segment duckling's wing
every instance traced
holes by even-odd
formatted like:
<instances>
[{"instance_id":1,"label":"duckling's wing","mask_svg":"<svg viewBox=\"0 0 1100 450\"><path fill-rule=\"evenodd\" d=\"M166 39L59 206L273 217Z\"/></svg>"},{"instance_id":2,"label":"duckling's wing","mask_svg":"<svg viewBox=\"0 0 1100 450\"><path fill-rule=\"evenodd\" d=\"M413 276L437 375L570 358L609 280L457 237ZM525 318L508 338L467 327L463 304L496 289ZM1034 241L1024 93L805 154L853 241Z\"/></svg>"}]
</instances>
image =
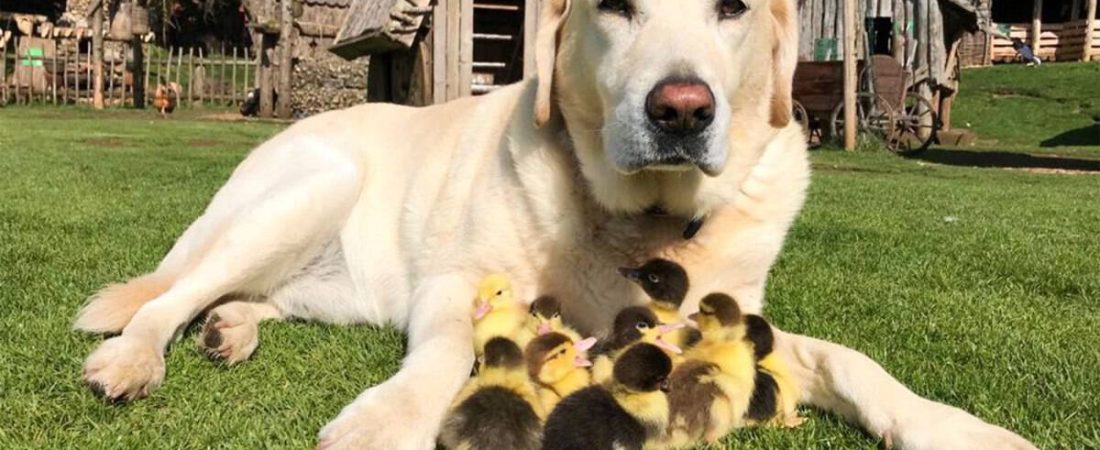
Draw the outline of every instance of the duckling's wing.
<instances>
[{"instance_id":1,"label":"duckling's wing","mask_svg":"<svg viewBox=\"0 0 1100 450\"><path fill-rule=\"evenodd\" d=\"M711 381L712 374L718 371L718 367L713 364L698 360L688 360L676 368L669 377L669 391L668 396L670 412L670 426L695 438L700 437L707 428L711 415L710 410L716 399L723 397L723 393L720 387Z\"/></svg>"}]
</instances>

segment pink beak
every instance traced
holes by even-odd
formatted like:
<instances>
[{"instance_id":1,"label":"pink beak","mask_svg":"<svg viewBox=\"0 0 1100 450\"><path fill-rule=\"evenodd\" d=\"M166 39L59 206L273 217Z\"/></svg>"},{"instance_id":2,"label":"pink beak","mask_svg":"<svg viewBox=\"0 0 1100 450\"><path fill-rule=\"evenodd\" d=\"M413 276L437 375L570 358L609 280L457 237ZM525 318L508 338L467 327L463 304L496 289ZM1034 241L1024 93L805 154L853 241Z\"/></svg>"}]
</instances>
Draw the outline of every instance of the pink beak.
<instances>
[{"instance_id":1,"label":"pink beak","mask_svg":"<svg viewBox=\"0 0 1100 450\"><path fill-rule=\"evenodd\" d=\"M584 339L578 342L573 345L577 352L586 352L594 346L597 342L597 338L593 337L589 337Z\"/></svg>"},{"instance_id":2,"label":"pink beak","mask_svg":"<svg viewBox=\"0 0 1100 450\"><path fill-rule=\"evenodd\" d=\"M479 320L488 314L492 309L492 305L488 302L482 302L484 303L479 303L474 313L474 319Z\"/></svg>"},{"instance_id":3,"label":"pink beak","mask_svg":"<svg viewBox=\"0 0 1100 450\"><path fill-rule=\"evenodd\" d=\"M541 336L549 333L552 331L551 327L549 323L543 322L538 325L537 334Z\"/></svg>"},{"instance_id":4,"label":"pink beak","mask_svg":"<svg viewBox=\"0 0 1100 450\"><path fill-rule=\"evenodd\" d=\"M584 368L592 366L592 363L584 355L578 354L574 359L573 363L574 367L579 368Z\"/></svg>"},{"instance_id":5,"label":"pink beak","mask_svg":"<svg viewBox=\"0 0 1100 450\"><path fill-rule=\"evenodd\" d=\"M682 323L668 324L663 324L657 327L658 336L655 340L655 345L669 352L676 354L682 354L683 350L676 345L668 342L663 339L663 335L687 326L681 322Z\"/></svg>"}]
</instances>

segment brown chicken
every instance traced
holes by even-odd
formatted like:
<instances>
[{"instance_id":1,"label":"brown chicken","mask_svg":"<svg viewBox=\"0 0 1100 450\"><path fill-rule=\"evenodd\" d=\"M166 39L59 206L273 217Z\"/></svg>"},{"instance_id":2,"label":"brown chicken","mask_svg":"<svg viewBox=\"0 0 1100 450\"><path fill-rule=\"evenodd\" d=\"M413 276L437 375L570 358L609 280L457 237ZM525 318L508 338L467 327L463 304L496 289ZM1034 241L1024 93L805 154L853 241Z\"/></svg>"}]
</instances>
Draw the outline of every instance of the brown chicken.
<instances>
[{"instance_id":1,"label":"brown chicken","mask_svg":"<svg viewBox=\"0 0 1100 450\"><path fill-rule=\"evenodd\" d=\"M174 82L168 82L166 85L163 80L157 86L154 97L153 104L164 118L169 114L173 112L177 105L179 100L180 86Z\"/></svg>"}]
</instances>

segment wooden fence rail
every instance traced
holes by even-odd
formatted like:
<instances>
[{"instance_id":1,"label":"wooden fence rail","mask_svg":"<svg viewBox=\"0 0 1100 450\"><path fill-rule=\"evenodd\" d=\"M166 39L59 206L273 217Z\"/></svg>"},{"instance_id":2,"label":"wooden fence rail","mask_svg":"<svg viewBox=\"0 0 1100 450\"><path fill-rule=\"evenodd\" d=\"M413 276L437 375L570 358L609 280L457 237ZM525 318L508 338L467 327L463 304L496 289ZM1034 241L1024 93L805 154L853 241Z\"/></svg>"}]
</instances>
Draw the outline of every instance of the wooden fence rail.
<instances>
[{"instance_id":1,"label":"wooden fence rail","mask_svg":"<svg viewBox=\"0 0 1100 450\"><path fill-rule=\"evenodd\" d=\"M92 97L92 67L89 47L74 39L45 39L30 37L17 37L0 49L0 104L90 104ZM179 88L179 106L237 106L254 86L253 75L257 62L249 49L223 48L209 54L202 48L163 48L143 43L146 104L152 105L158 84L175 83ZM104 100L107 107L132 107L134 100L134 60L131 46L123 44L120 51L107 52L104 59Z\"/></svg>"}]
</instances>

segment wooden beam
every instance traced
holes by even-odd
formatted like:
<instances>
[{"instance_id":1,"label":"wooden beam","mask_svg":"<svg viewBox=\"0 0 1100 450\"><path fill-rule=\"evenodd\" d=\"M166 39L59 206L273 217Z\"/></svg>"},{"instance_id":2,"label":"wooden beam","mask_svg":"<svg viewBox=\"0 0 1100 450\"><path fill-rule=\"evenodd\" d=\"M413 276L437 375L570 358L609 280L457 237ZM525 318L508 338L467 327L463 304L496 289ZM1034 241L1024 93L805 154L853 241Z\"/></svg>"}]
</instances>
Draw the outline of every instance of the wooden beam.
<instances>
[{"instance_id":1,"label":"wooden beam","mask_svg":"<svg viewBox=\"0 0 1100 450\"><path fill-rule=\"evenodd\" d=\"M522 0L524 4L524 26L523 73L525 78L535 73L535 49L534 45L536 40L539 12L539 2L536 0Z\"/></svg>"},{"instance_id":2,"label":"wooden beam","mask_svg":"<svg viewBox=\"0 0 1100 450\"><path fill-rule=\"evenodd\" d=\"M1042 16L1043 0L1033 0L1032 28L1031 33L1031 48L1037 58L1040 52L1042 24Z\"/></svg>"},{"instance_id":3,"label":"wooden beam","mask_svg":"<svg viewBox=\"0 0 1100 450\"><path fill-rule=\"evenodd\" d=\"M473 0L460 0L461 9L460 12L460 33L461 37L459 66L459 96L468 96L471 94L473 79L473 64L474 20Z\"/></svg>"},{"instance_id":4,"label":"wooden beam","mask_svg":"<svg viewBox=\"0 0 1100 450\"><path fill-rule=\"evenodd\" d=\"M93 107L96 109L104 109L103 88L104 75L103 72L103 44L104 40L103 31L103 13L104 7L103 0L98 0L92 4L93 11L92 20L92 68L94 73L93 78Z\"/></svg>"},{"instance_id":5,"label":"wooden beam","mask_svg":"<svg viewBox=\"0 0 1100 450\"><path fill-rule=\"evenodd\" d=\"M1097 7L1097 0L1089 0L1086 19L1085 45L1083 51L1082 60L1086 61L1090 61L1094 53L1093 46L1093 42L1095 34Z\"/></svg>"},{"instance_id":6,"label":"wooden beam","mask_svg":"<svg viewBox=\"0 0 1100 450\"><path fill-rule=\"evenodd\" d=\"M856 0L844 0L843 15L843 61L844 83L844 121L845 126L844 133L844 145L846 150L851 151L856 149L856 96L857 84L856 27Z\"/></svg>"},{"instance_id":7,"label":"wooden beam","mask_svg":"<svg viewBox=\"0 0 1100 450\"><path fill-rule=\"evenodd\" d=\"M447 24L448 0L439 0L433 8L430 35L432 46L431 60L432 74L432 101L436 104L444 103L448 100L446 87L447 69Z\"/></svg>"}]
</instances>

